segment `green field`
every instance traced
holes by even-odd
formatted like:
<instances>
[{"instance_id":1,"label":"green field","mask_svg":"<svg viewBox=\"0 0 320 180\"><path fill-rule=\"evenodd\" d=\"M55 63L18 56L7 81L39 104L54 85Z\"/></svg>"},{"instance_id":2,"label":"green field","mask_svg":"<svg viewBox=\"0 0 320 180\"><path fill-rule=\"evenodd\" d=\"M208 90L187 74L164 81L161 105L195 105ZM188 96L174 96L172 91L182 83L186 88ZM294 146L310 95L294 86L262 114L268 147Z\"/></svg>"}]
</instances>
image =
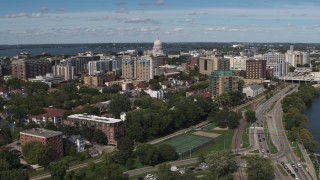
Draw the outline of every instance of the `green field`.
<instances>
[{"instance_id":1,"label":"green field","mask_svg":"<svg viewBox=\"0 0 320 180\"><path fill-rule=\"evenodd\" d=\"M188 133L181 135L168 140L164 141L158 144L168 144L174 147L179 155L182 156L186 155L209 144L213 142L215 140L212 138L195 135Z\"/></svg>"}]
</instances>

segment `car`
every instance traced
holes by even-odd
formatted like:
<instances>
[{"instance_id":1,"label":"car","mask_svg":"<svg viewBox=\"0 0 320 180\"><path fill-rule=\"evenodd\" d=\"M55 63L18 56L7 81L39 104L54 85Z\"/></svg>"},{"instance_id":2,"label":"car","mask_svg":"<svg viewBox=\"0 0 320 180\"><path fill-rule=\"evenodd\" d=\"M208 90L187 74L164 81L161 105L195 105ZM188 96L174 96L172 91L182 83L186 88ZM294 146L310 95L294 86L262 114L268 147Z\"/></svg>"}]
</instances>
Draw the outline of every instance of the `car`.
<instances>
[{"instance_id":1,"label":"car","mask_svg":"<svg viewBox=\"0 0 320 180\"><path fill-rule=\"evenodd\" d=\"M258 136L260 139L260 134Z\"/></svg>"},{"instance_id":2,"label":"car","mask_svg":"<svg viewBox=\"0 0 320 180\"><path fill-rule=\"evenodd\" d=\"M269 153L269 150L266 150L267 153Z\"/></svg>"},{"instance_id":3,"label":"car","mask_svg":"<svg viewBox=\"0 0 320 180\"><path fill-rule=\"evenodd\" d=\"M285 164L284 167L285 169L289 169L288 168Z\"/></svg>"},{"instance_id":4,"label":"car","mask_svg":"<svg viewBox=\"0 0 320 180\"><path fill-rule=\"evenodd\" d=\"M155 176L152 174L148 174L147 173L146 178L153 178Z\"/></svg>"},{"instance_id":5,"label":"car","mask_svg":"<svg viewBox=\"0 0 320 180\"><path fill-rule=\"evenodd\" d=\"M291 165L294 169L295 165L293 162Z\"/></svg>"},{"instance_id":6,"label":"car","mask_svg":"<svg viewBox=\"0 0 320 180\"><path fill-rule=\"evenodd\" d=\"M261 139L259 139L259 142L261 142Z\"/></svg>"},{"instance_id":7,"label":"car","mask_svg":"<svg viewBox=\"0 0 320 180\"><path fill-rule=\"evenodd\" d=\"M300 163L297 164L297 165L300 169L302 167Z\"/></svg>"},{"instance_id":8,"label":"car","mask_svg":"<svg viewBox=\"0 0 320 180\"><path fill-rule=\"evenodd\" d=\"M292 171L288 169L287 171L290 175L291 172Z\"/></svg>"},{"instance_id":9,"label":"car","mask_svg":"<svg viewBox=\"0 0 320 180\"><path fill-rule=\"evenodd\" d=\"M263 125L260 126L263 127Z\"/></svg>"},{"instance_id":10,"label":"car","mask_svg":"<svg viewBox=\"0 0 320 180\"><path fill-rule=\"evenodd\" d=\"M298 172L298 168L295 168L294 171L297 172Z\"/></svg>"},{"instance_id":11,"label":"car","mask_svg":"<svg viewBox=\"0 0 320 180\"><path fill-rule=\"evenodd\" d=\"M263 156L263 158L267 158L268 157L265 153Z\"/></svg>"},{"instance_id":12,"label":"car","mask_svg":"<svg viewBox=\"0 0 320 180\"><path fill-rule=\"evenodd\" d=\"M296 177L295 174L291 173L291 177L295 178Z\"/></svg>"},{"instance_id":13,"label":"car","mask_svg":"<svg viewBox=\"0 0 320 180\"><path fill-rule=\"evenodd\" d=\"M286 163L282 162L281 161L281 165L284 165Z\"/></svg>"},{"instance_id":14,"label":"car","mask_svg":"<svg viewBox=\"0 0 320 180\"><path fill-rule=\"evenodd\" d=\"M263 149L260 150L262 151L260 152L265 153L265 150Z\"/></svg>"}]
</instances>

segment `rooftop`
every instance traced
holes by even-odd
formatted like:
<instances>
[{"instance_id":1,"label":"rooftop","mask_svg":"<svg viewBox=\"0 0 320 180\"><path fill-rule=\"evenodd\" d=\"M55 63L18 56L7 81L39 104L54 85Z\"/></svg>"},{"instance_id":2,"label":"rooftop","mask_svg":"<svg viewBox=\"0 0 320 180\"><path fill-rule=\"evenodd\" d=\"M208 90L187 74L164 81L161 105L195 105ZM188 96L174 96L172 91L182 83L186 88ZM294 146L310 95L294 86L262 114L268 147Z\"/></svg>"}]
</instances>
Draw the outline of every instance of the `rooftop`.
<instances>
[{"instance_id":1,"label":"rooftop","mask_svg":"<svg viewBox=\"0 0 320 180\"><path fill-rule=\"evenodd\" d=\"M122 122L122 120L120 119L110 118L99 116L92 115L80 114L75 114L68 116L68 118L77 119L85 120L90 121L100 122L103 123L115 123Z\"/></svg>"},{"instance_id":2,"label":"rooftop","mask_svg":"<svg viewBox=\"0 0 320 180\"><path fill-rule=\"evenodd\" d=\"M47 138L54 137L60 135L62 135L62 132L58 131L54 131L41 128L32 128L34 129L24 130L26 131L21 131L20 134L25 134L33 136L37 136L43 138Z\"/></svg>"},{"instance_id":3,"label":"rooftop","mask_svg":"<svg viewBox=\"0 0 320 180\"><path fill-rule=\"evenodd\" d=\"M44 109L46 112L42 114L33 116L31 117L36 118L51 117L53 117L62 116L65 111L66 110L55 108L44 108Z\"/></svg>"}]
</instances>

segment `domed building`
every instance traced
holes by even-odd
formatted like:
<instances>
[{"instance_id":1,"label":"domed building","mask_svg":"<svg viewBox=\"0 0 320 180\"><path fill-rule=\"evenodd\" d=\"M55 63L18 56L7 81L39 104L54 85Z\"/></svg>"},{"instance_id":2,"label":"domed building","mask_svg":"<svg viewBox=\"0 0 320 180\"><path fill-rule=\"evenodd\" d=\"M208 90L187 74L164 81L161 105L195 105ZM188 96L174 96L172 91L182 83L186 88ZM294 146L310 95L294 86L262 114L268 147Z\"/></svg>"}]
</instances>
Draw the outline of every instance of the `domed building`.
<instances>
[{"instance_id":1,"label":"domed building","mask_svg":"<svg viewBox=\"0 0 320 180\"><path fill-rule=\"evenodd\" d=\"M164 54L162 48L162 44L159 38L159 36L154 42L153 49L152 53L154 57L159 56L163 56Z\"/></svg>"}]
</instances>

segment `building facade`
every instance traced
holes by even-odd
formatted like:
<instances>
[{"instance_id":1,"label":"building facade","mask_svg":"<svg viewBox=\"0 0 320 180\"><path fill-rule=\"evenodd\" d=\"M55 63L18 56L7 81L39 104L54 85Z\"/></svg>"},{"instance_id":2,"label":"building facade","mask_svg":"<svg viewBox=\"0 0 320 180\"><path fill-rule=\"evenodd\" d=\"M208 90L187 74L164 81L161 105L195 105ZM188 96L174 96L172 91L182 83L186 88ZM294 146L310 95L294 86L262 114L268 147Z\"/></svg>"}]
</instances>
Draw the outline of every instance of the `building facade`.
<instances>
[{"instance_id":1,"label":"building facade","mask_svg":"<svg viewBox=\"0 0 320 180\"><path fill-rule=\"evenodd\" d=\"M29 130L21 131L20 134L20 142L22 146L29 142L34 141L36 141L47 146L49 151L50 160L58 160L63 157L63 143L62 132L49 130L41 128L34 128Z\"/></svg>"},{"instance_id":2,"label":"building facade","mask_svg":"<svg viewBox=\"0 0 320 180\"><path fill-rule=\"evenodd\" d=\"M263 59L267 61L267 67L268 69L272 69L273 75L273 76L278 77L278 78L286 75L288 71L287 67L287 63L285 61L285 55L277 52L268 52L270 53L263 54Z\"/></svg>"},{"instance_id":3,"label":"building facade","mask_svg":"<svg viewBox=\"0 0 320 180\"><path fill-rule=\"evenodd\" d=\"M52 67L53 70L53 74L59 76L63 76L65 81L73 80L75 77L75 67L74 67L70 64L66 64L62 65L62 64L60 65L56 65Z\"/></svg>"},{"instance_id":4,"label":"building facade","mask_svg":"<svg viewBox=\"0 0 320 180\"><path fill-rule=\"evenodd\" d=\"M246 70L246 62L248 58L243 56L233 56L229 57L225 57L228 58L230 59L230 70Z\"/></svg>"},{"instance_id":5,"label":"building facade","mask_svg":"<svg viewBox=\"0 0 320 180\"><path fill-rule=\"evenodd\" d=\"M267 70L266 69L266 60L256 59L250 59L246 61L246 78L249 79L265 79L266 77Z\"/></svg>"},{"instance_id":6,"label":"building facade","mask_svg":"<svg viewBox=\"0 0 320 180\"><path fill-rule=\"evenodd\" d=\"M46 75L47 73L51 73L52 69L51 64L49 61L45 60L14 60L11 65L11 69L12 77L15 78L26 80L29 78L33 78L37 76Z\"/></svg>"},{"instance_id":7,"label":"building facade","mask_svg":"<svg viewBox=\"0 0 320 180\"><path fill-rule=\"evenodd\" d=\"M153 79L153 62L151 58L142 56L144 57L135 58L137 57L135 57L127 58L122 60L122 78L125 79L141 80L148 81L151 79Z\"/></svg>"},{"instance_id":8,"label":"building facade","mask_svg":"<svg viewBox=\"0 0 320 180\"><path fill-rule=\"evenodd\" d=\"M210 75L213 71L218 70L218 60L222 58L221 57L217 57L214 55L210 56L204 57L200 57L199 62L199 72L202 74Z\"/></svg>"},{"instance_id":9,"label":"building facade","mask_svg":"<svg viewBox=\"0 0 320 180\"><path fill-rule=\"evenodd\" d=\"M232 92L234 92L238 90L238 82L239 80L237 75L236 77L232 71L223 71L219 70L214 72L213 72L210 77L210 81L209 88L211 96L214 98L225 93Z\"/></svg>"},{"instance_id":10,"label":"building facade","mask_svg":"<svg viewBox=\"0 0 320 180\"><path fill-rule=\"evenodd\" d=\"M78 127L86 126L99 129L104 133L106 134L108 140L108 144L117 146L118 140L121 137L125 134L125 126L124 122L120 119L109 118L105 117L91 115L81 114L75 114L67 117L67 119L63 120L63 125L66 125Z\"/></svg>"},{"instance_id":11,"label":"building facade","mask_svg":"<svg viewBox=\"0 0 320 180\"><path fill-rule=\"evenodd\" d=\"M264 92L265 90L264 86L261 84L253 84L251 85L250 85L246 87L243 88L243 93L247 94L246 95L246 97L250 98L255 97L260 94Z\"/></svg>"},{"instance_id":12,"label":"building facade","mask_svg":"<svg viewBox=\"0 0 320 180\"><path fill-rule=\"evenodd\" d=\"M45 112L45 113L38 115L36 115L32 116L31 120L37 124L44 124L48 122L51 122L55 124L56 125L58 125L62 123L62 117L65 110L56 108L44 108Z\"/></svg>"}]
</instances>

